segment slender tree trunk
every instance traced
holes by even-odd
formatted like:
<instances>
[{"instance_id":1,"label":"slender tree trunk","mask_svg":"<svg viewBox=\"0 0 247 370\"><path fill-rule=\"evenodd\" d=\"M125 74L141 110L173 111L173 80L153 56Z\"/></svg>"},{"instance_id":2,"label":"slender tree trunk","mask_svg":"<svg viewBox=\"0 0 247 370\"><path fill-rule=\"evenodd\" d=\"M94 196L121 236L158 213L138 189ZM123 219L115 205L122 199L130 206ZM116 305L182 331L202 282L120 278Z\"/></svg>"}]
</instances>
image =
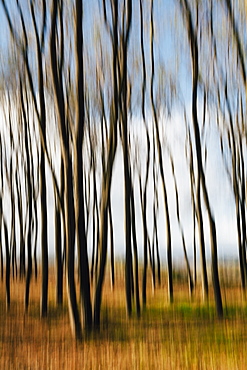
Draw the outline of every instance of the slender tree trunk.
<instances>
[{"instance_id":1,"label":"slender tree trunk","mask_svg":"<svg viewBox=\"0 0 247 370\"><path fill-rule=\"evenodd\" d=\"M82 336L82 332L80 318L77 306L76 292L74 275L75 255L75 223L73 179L72 162L70 157L69 136L67 130L65 112L65 106L63 84L59 77L57 49L57 42L56 44L57 34L56 26L58 15L58 0L53 0L51 15L50 51L51 62L54 92L58 116L58 122L61 146L64 167L65 185L64 191L65 227L66 261L66 280L70 322L72 334L76 339L81 340ZM61 8L60 11L60 21L63 22L63 13ZM63 34L61 34L61 38L63 41ZM60 58L64 57L62 54Z\"/></svg>"},{"instance_id":2,"label":"slender tree trunk","mask_svg":"<svg viewBox=\"0 0 247 370\"><path fill-rule=\"evenodd\" d=\"M156 141L158 156L160 173L161 177L165 211L166 227L167 251L168 280L168 297L171 304L173 301L173 284L172 261L172 254L171 231L170 218L167 192L165 179L163 161L162 151L160 139L158 119L156 109L154 102L154 58L153 45L154 33L153 10L153 0L151 0L151 25L150 23L151 29L150 35L151 65L151 79L150 83L152 112L153 116L155 131Z\"/></svg>"},{"instance_id":3,"label":"slender tree trunk","mask_svg":"<svg viewBox=\"0 0 247 370\"><path fill-rule=\"evenodd\" d=\"M34 261L34 269L35 279L37 282L38 274L38 268L37 253L37 249L38 231L38 223L37 206L37 197L34 197L34 214L33 218L34 228L34 251L33 255ZM38 162L39 164L39 159ZM34 189L33 192L34 194Z\"/></svg>"},{"instance_id":4,"label":"slender tree trunk","mask_svg":"<svg viewBox=\"0 0 247 370\"><path fill-rule=\"evenodd\" d=\"M83 35L82 30L83 22L82 15L83 9L82 0L76 0L75 29L75 41L76 79L77 102L76 107L76 117L74 155L74 177L75 189L74 196L75 218L76 237L79 265L80 287L80 294L81 312L86 328L91 330L92 324L92 309L90 291L90 285L89 266L87 248L86 231L84 207L85 200L83 186L83 167L82 148L83 142L85 121L84 102L84 75L83 52Z\"/></svg>"},{"instance_id":5,"label":"slender tree trunk","mask_svg":"<svg viewBox=\"0 0 247 370\"><path fill-rule=\"evenodd\" d=\"M20 247L19 254L20 252L19 259L19 278L21 279L25 277L26 266L25 255L25 250L24 233L22 207L22 197L20 189L20 181L18 176L16 172L16 180L15 178L17 193L17 197L18 217L19 223L20 243Z\"/></svg>"},{"instance_id":6,"label":"slender tree trunk","mask_svg":"<svg viewBox=\"0 0 247 370\"><path fill-rule=\"evenodd\" d=\"M197 217L199 236L200 249L201 267L201 272L202 276L201 277L202 281L202 285L203 299L207 301L208 299L208 285L207 268L206 264L205 245L204 232L203 219L201 205L201 198L200 179L200 175L198 175L197 191L196 195L197 209Z\"/></svg>"},{"instance_id":7,"label":"slender tree trunk","mask_svg":"<svg viewBox=\"0 0 247 370\"><path fill-rule=\"evenodd\" d=\"M108 210L111 187L113 165L114 163L117 145L117 126L119 114L119 99L121 99L119 85L124 89L124 83L123 75L119 76L119 67L120 67L118 59L119 51L119 40L118 29L119 25L118 2L115 0L111 2L112 27L111 31L112 47L112 61L113 83L113 95L110 107L110 124L109 135L107 141L107 149L106 162L103 168L102 195L101 199L100 222L100 235L98 249L99 257L100 261L99 266L99 272L96 285L94 297L94 325L98 328L100 321L100 310L102 295L102 290L105 272L107 245L108 221ZM127 49L130 27L132 16L132 1L128 0L125 5L126 7L126 13L124 9L123 11L127 18L125 30L125 35L122 35L125 45L123 45L126 50L120 50L123 52L123 56L127 57ZM106 9L106 3L103 1L104 14L106 27L109 27ZM129 262L129 244L126 248L127 259ZM127 271L127 279L130 277L129 266L126 265ZM125 67L121 70L127 79ZM125 91L122 98L123 104L126 104L126 100L124 97ZM126 286L130 287L129 280L126 281ZM127 117L122 117L122 121L126 122ZM127 175L128 168L125 165L125 171ZM126 63L128 62L125 59L120 61ZM124 113L123 108L120 113ZM130 296L131 294L131 286L130 288Z\"/></svg>"},{"instance_id":8,"label":"slender tree trunk","mask_svg":"<svg viewBox=\"0 0 247 370\"><path fill-rule=\"evenodd\" d=\"M4 226L5 244L5 251L6 261L5 274L5 278L6 296L6 306L7 312L10 308L10 259L9 242L8 233L6 221L3 219Z\"/></svg>"},{"instance_id":9,"label":"slender tree trunk","mask_svg":"<svg viewBox=\"0 0 247 370\"><path fill-rule=\"evenodd\" d=\"M135 299L136 311L137 317L140 317L140 307L139 286L139 276L138 255L137 243L136 230L136 226L135 207L133 190L133 186L131 183L131 191L130 195L131 207L131 212L132 232L133 247L134 263L134 285Z\"/></svg>"},{"instance_id":10,"label":"slender tree trunk","mask_svg":"<svg viewBox=\"0 0 247 370\"><path fill-rule=\"evenodd\" d=\"M196 31L193 25L191 9L187 0L180 0L185 18L191 53L192 75L192 117L195 140L197 158L198 176L198 200L200 196L199 190L202 186L203 195L208 215L210 231L212 263L211 265L212 269L212 275L215 299L217 314L220 319L223 315L223 310L221 294L218 271L217 242L215 221L214 220L210 206L202 161L201 146L200 133L198 121L197 106L197 97L199 77L199 59L197 37ZM199 228L203 226L199 224Z\"/></svg>"},{"instance_id":11,"label":"slender tree trunk","mask_svg":"<svg viewBox=\"0 0 247 370\"><path fill-rule=\"evenodd\" d=\"M61 213L61 207L63 207L62 203L59 208L56 192L55 188L54 190L55 206L55 240L56 262L56 301L57 305L62 305L63 303L63 266L62 245L62 236ZM64 189L64 168L62 158L61 159L60 176L61 188L61 192L62 196L61 199L63 199Z\"/></svg>"},{"instance_id":12,"label":"slender tree trunk","mask_svg":"<svg viewBox=\"0 0 247 370\"><path fill-rule=\"evenodd\" d=\"M143 266L142 289L142 299L144 309L146 304L146 292L147 278L148 256L148 235L146 215L147 193L147 187L149 174L150 154L150 142L148 130L146 122L145 106L146 88L146 67L144 47L144 32L143 9L143 4L142 0L139 0L140 16L140 33L141 43L142 69L143 78L142 81L142 116L145 127L146 132L147 148L146 173L145 177L144 192L142 188L141 177L141 173L139 173L139 187L141 203L142 212L143 230L143 241L144 257Z\"/></svg>"},{"instance_id":13,"label":"slender tree trunk","mask_svg":"<svg viewBox=\"0 0 247 370\"><path fill-rule=\"evenodd\" d=\"M131 241L131 230L130 195L131 191L129 161L128 155L127 132L127 126L126 131L124 135L123 142L124 169L124 182L125 204L125 246L126 250L125 261L125 283L126 301L127 315L131 317L132 309L131 289L132 281L131 277L132 273L132 264Z\"/></svg>"},{"instance_id":14,"label":"slender tree trunk","mask_svg":"<svg viewBox=\"0 0 247 370\"><path fill-rule=\"evenodd\" d=\"M78 310L77 305L76 291L74 274L75 266L75 226L74 203L73 189L72 176L72 164L70 159L64 162L65 183L65 209L66 231L65 235L66 237L66 245L67 285L67 290L69 310L70 320L72 332L73 335L76 339L81 340L82 336L81 324Z\"/></svg>"},{"instance_id":15,"label":"slender tree trunk","mask_svg":"<svg viewBox=\"0 0 247 370\"><path fill-rule=\"evenodd\" d=\"M32 209L32 202L33 201L29 200L29 212L28 210L29 216L28 234L27 237L27 255L28 253L27 260L27 271L26 276L25 295L25 312L28 313L29 303L30 285L32 273L32 257L31 238L30 218L30 214L32 213L31 207Z\"/></svg>"},{"instance_id":16,"label":"slender tree trunk","mask_svg":"<svg viewBox=\"0 0 247 370\"><path fill-rule=\"evenodd\" d=\"M41 206L41 236L42 268L42 278L41 301L41 305L40 309L41 309L40 313L41 317L46 317L48 309L48 254L47 231L47 211L46 188L45 164L44 153L41 149L40 168L40 176Z\"/></svg>"},{"instance_id":17,"label":"slender tree trunk","mask_svg":"<svg viewBox=\"0 0 247 370\"><path fill-rule=\"evenodd\" d=\"M115 283L115 267L114 248L114 244L113 225L112 213L111 204L111 199L109 199L109 209L108 207L109 215L109 223L110 241L110 251L111 269L111 283L112 289L114 289Z\"/></svg>"},{"instance_id":18,"label":"slender tree trunk","mask_svg":"<svg viewBox=\"0 0 247 370\"><path fill-rule=\"evenodd\" d=\"M240 195L241 202L240 200L241 220L242 240L243 259L244 263L245 279L247 282L247 270L246 249L246 242L247 244L246 235L246 218L245 201L246 197L245 184L245 172L244 159L241 138L240 133L239 136L239 140L240 160L239 178L240 184L240 191L241 197Z\"/></svg>"},{"instance_id":19,"label":"slender tree trunk","mask_svg":"<svg viewBox=\"0 0 247 370\"><path fill-rule=\"evenodd\" d=\"M121 56L119 62L119 69L120 91L119 99L120 107L120 119L122 139L124 170L124 189L125 211L125 247L126 251L125 262L125 279L126 301L127 315L131 317L132 309L132 296L131 294L133 282L132 276L133 272L132 268L131 227L131 205L130 207L131 181L128 135L127 91L127 73L128 51L128 45L132 16L132 0L130 0L125 4L126 10L122 11L126 18L125 23L126 30L123 29L119 39L120 40L119 51Z\"/></svg>"},{"instance_id":20,"label":"slender tree trunk","mask_svg":"<svg viewBox=\"0 0 247 370\"><path fill-rule=\"evenodd\" d=\"M94 324L95 328L99 328L100 322L100 312L102 296L102 291L104 279L106 262L107 246L107 242L108 222L107 217L108 219L108 199L109 193L106 188L102 195L101 204L100 221L101 219L100 228L100 234L98 250L99 256L99 272L97 276L96 286L94 296L94 305L93 316Z\"/></svg>"},{"instance_id":21,"label":"slender tree trunk","mask_svg":"<svg viewBox=\"0 0 247 370\"><path fill-rule=\"evenodd\" d=\"M144 193L143 193L141 181L141 176L139 173L139 187L141 203L142 218L143 228L143 266L142 287L142 300L143 306L145 309L146 305L146 295L147 277L148 257L148 232L147 228L146 211L146 201L147 203L146 195L146 191L148 175L148 166L146 169L146 179L144 189ZM148 165L148 160L147 163Z\"/></svg>"},{"instance_id":22,"label":"slender tree trunk","mask_svg":"<svg viewBox=\"0 0 247 370\"><path fill-rule=\"evenodd\" d=\"M41 206L41 242L42 264L42 283L41 290L40 313L40 317L46 317L48 309L48 253L47 230L47 210L46 187L46 181L45 158L44 147L46 147L46 110L44 92L43 62L42 57L42 38L45 31L46 19L46 6L44 1L43 3L43 10L42 14L43 18L42 21L41 36L39 36L37 22L33 3L30 4L32 18L33 22L36 44L38 75L39 101L40 112L38 116L41 132L41 144L43 142L43 146L41 145L40 164L40 184Z\"/></svg>"},{"instance_id":23,"label":"slender tree trunk","mask_svg":"<svg viewBox=\"0 0 247 370\"><path fill-rule=\"evenodd\" d=\"M25 177L26 185L26 189L27 195L26 193L28 207L27 226L27 255L28 253L27 260L27 272L26 276L25 297L25 312L28 312L29 302L30 285L32 273L32 221L33 203L33 199L31 179L31 174L30 151L30 139L28 136L28 122L27 113L25 107L23 91L24 88L20 79L20 90L21 108L23 117L24 137L24 144L26 159L27 163Z\"/></svg>"},{"instance_id":24,"label":"slender tree trunk","mask_svg":"<svg viewBox=\"0 0 247 370\"><path fill-rule=\"evenodd\" d=\"M55 239L56 261L56 301L57 305L62 305L63 303L63 270L62 251L62 241L61 232L62 234L61 225L61 216L59 208L57 204L55 202Z\"/></svg>"},{"instance_id":25,"label":"slender tree trunk","mask_svg":"<svg viewBox=\"0 0 247 370\"><path fill-rule=\"evenodd\" d=\"M13 159L11 156L10 163L10 187L11 207L11 222L10 243L10 253L11 263L12 273L12 277L14 280L16 276L17 278L17 271L16 250L16 230L15 205L14 184L13 163Z\"/></svg>"}]
</instances>

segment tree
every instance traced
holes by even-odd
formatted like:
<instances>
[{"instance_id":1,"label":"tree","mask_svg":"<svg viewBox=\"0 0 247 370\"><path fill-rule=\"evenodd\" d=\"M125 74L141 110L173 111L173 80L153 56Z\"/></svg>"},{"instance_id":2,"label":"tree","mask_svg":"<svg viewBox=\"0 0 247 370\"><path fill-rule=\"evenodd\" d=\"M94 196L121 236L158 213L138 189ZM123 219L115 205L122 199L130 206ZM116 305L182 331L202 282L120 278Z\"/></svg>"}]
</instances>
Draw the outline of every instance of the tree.
<instances>
[{"instance_id":1,"label":"tree","mask_svg":"<svg viewBox=\"0 0 247 370\"><path fill-rule=\"evenodd\" d=\"M18 14L19 14L23 39L20 38L16 31L13 23L10 17L9 12L4 0L2 2L12 35L17 45L21 45L23 59L36 114L39 124L41 137L41 141L45 147L46 145L46 112L44 92L44 85L43 68L42 53L44 46L44 37L46 25L46 1L42 1L42 18L43 16L41 31L41 35L38 34L38 28L36 16L35 17L34 1L30 1L30 9L34 30L36 44L37 60L38 81L39 99L39 103L35 94L34 79L30 68L29 45L27 31L24 19L23 11L19 3L17 3ZM47 315L48 286L48 256L47 233L47 219L46 186L45 163L45 157L44 150L41 150L40 165L40 172L41 210L41 227L42 263L42 284L41 307L41 315L42 317ZM30 244L28 248L29 252L29 264L26 294L26 305L27 305L29 293L28 292L32 272L31 263L31 234L28 238ZM32 203L31 203L29 219L31 225L32 213ZM29 164L27 169L29 177L31 175ZM24 112L24 101L22 97L22 109ZM28 120L25 116L25 125L28 125ZM31 186L30 184L29 195L31 198ZM22 81L21 83L20 89L22 89Z\"/></svg>"},{"instance_id":2,"label":"tree","mask_svg":"<svg viewBox=\"0 0 247 370\"><path fill-rule=\"evenodd\" d=\"M75 212L75 222L77 246L79 263L79 267L81 303L81 310L83 311L85 324L88 329L90 329L92 325L92 309L90 291L90 287L89 264L88 260L85 224L83 188L83 167L82 148L85 122L84 95L84 75L83 52L83 42L82 25L83 27L82 15L83 9L82 4L82 0L77 0L75 9L76 13L75 28L75 47L76 53L75 57L76 61L76 90L77 102L76 107L74 151L74 170L75 194L74 198Z\"/></svg>"},{"instance_id":3,"label":"tree","mask_svg":"<svg viewBox=\"0 0 247 370\"><path fill-rule=\"evenodd\" d=\"M167 254L168 276L168 292L169 300L172 304L173 300L173 285L172 262L172 253L171 232L170 217L168 201L167 189L166 185L164 168L162 151L160 138L158 117L154 99L154 75L155 71L154 66L154 53L153 49L154 37L154 31L153 8L153 1L151 1L151 7L150 32L150 36L151 68L150 88L151 94L151 106L154 125L157 149L158 153L159 167L162 184L163 195L164 199L164 204L166 224Z\"/></svg>"},{"instance_id":4,"label":"tree","mask_svg":"<svg viewBox=\"0 0 247 370\"><path fill-rule=\"evenodd\" d=\"M109 136L107 137L106 150L106 160L105 165L103 168L101 193L100 216L100 227L98 247L99 263L94 294L94 307L93 309L94 325L99 327L100 321L100 311L102 295L102 291L105 271L107 246L108 220L108 204L110 196L112 177L112 173L115 157L117 145L117 136L118 110L119 99L118 80L117 74L118 68L118 6L117 1L112 0L110 4L110 8L112 20L112 25L110 25L106 9L106 3L104 0L103 3L104 21L107 28L109 29L112 36L112 61L113 89L110 105L109 132Z\"/></svg>"},{"instance_id":5,"label":"tree","mask_svg":"<svg viewBox=\"0 0 247 370\"><path fill-rule=\"evenodd\" d=\"M80 318L77 306L75 282L74 277L75 253L75 218L74 201L73 178L73 168L70 150L69 134L67 127L65 108L65 101L63 83L61 74L63 66L64 37L63 32L63 5L60 1L54 0L52 5L51 16L50 49L50 54L54 93L55 97L58 120L59 131L65 179L64 184L64 197L65 219L65 233L66 255L66 270L67 288L69 308L69 313L72 333L75 338L80 340L82 336L82 332ZM58 58L57 45L57 39L56 35L57 31L57 24L59 18L61 31L60 38L62 55Z\"/></svg>"},{"instance_id":6,"label":"tree","mask_svg":"<svg viewBox=\"0 0 247 370\"><path fill-rule=\"evenodd\" d=\"M212 262L212 275L215 298L217 314L220 319L223 315L223 310L218 271L217 241L215 221L213 217L209 200L202 160L202 156L200 135L197 108L197 99L199 79L199 57L196 28L193 24L191 8L187 0L181 0L180 3L185 21L189 43L190 43L190 47L192 71L192 117L196 151L198 177L197 194L197 204L199 205L200 201L200 189L202 189L204 200L208 215L210 231ZM203 227L202 220L200 205L198 208L198 215L199 229ZM199 3L196 1L196 7L198 12ZM202 232L200 232L200 239L202 236Z\"/></svg>"}]
</instances>

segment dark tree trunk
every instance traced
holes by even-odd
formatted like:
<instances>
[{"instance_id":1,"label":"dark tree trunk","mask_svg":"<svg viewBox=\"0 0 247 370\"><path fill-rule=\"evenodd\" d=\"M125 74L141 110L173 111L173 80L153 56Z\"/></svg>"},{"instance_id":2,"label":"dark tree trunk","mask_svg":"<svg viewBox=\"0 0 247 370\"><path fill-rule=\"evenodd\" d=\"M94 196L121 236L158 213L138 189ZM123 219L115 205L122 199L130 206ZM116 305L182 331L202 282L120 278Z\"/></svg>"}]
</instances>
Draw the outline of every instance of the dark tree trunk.
<instances>
[{"instance_id":1,"label":"dark tree trunk","mask_svg":"<svg viewBox=\"0 0 247 370\"><path fill-rule=\"evenodd\" d=\"M111 199L109 199L109 206L108 210L109 214L109 223L110 241L110 258L111 264L110 262L111 268L111 283L112 289L114 289L115 283L115 267L114 248L114 244L113 225L112 213L111 204Z\"/></svg>"},{"instance_id":2,"label":"dark tree trunk","mask_svg":"<svg viewBox=\"0 0 247 370\"><path fill-rule=\"evenodd\" d=\"M99 273L96 285L94 300L94 323L97 328L100 323L100 310L102 295L102 290L105 272L107 245L108 221L108 204L111 192L112 173L115 157L117 145L117 126L119 114L119 105L120 93L118 84L123 87L124 83L123 76L119 76L119 63L118 59L119 51L119 25L118 2L114 0L111 4L112 20L112 27L111 31L112 37L112 58L113 80L113 95L110 107L110 123L109 134L107 140L106 162L103 168L102 195L101 199L100 224L100 234L98 250L100 262L99 265ZM123 63L127 63L126 54L128 42L130 27L132 16L132 1L128 0L126 4L126 13L123 9L123 14L125 14L127 19L124 35L122 35L122 40L125 50L122 50L124 58L119 62ZM129 267L126 261L126 268L127 276L126 286L130 287L130 296L131 294L131 282L129 283L131 272L129 274ZM104 8L105 23L107 27L109 26L106 9L105 1L103 2ZM128 264L130 256L129 251L130 245L126 245L126 251ZM127 124L127 116L122 117L122 123ZM123 104L126 104L126 100L124 97L125 92L122 97ZM127 78L125 67L123 69L124 77ZM128 167L125 164L125 174L127 174ZM121 114L124 114L124 110L121 108Z\"/></svg>"},{"instance_id":3,"label":"dark tree trunk","mask_svg":"<svg viewBox=\"0 0 247 370\"><path fill-rule=\"evenodd\" d=\"M40 309L41 309L40 313L41 317L46 317L48 309L48 254L47 231L47 211L46 188L45 164L44 152L41 149L40 170L40 176L41 206L41 241L42 263L42 278L41 301L41 305Z\"/></svg>"},{"instance_id":4,"label":"dark tree trunk","mask_svg":"<svg viewBox=\"0 0 247 370\"><path fill-rule=\"evenodd\" d=\"M94 275L94 271L97 271L98 254L97 250L99 239L99 215L98 202L98 198L96 180L96 175L95 158L92 159L93 163L93 191L94 195L93 200L93 226L92 230L93 234L93 242L92 240L93 248L92 252L91 273L91 281L93 281ZM90 150L93 151L93 149ZM94 155L93 152L92 155Z\"/></svg>"},{"instance_id":5,"label":"dark tree trunk","mask_svg":"<svg viewBox=\"0 0 247 370\"><path fill-rule=\"evenodd\" d=\"M100 220L101 220L100 229L100 234L98 250L99 256L99 273L98 273L96 285L94 297L94 305L93 316L94 324L95 328L99 328L100 322L100 312L102 296L103 281L104 281L106 261L107 246L107 242L108 220L107 222L108 214L108 192L102 193Z\"/></svg>"},{"instance_id":6,"label":"dark tree trunk","mask_svg":"<svg viewBox=\"0 0 247 370\"><path fill-rule=\"evenodd\" d=\"M140 32L141 44L142 66L142 72L143 76L142 83L142 115L143 121L145 125L147 144L147 151L146 172L144 190L143 192L141 180L141 173L139 173L139 187L141 203L142 212L143 230L143 242L144 256L143 267L142 288L142 301L144 309L146 305L146 295L147 273L147 258L148 240L148 236L146 216L146 194L148 178L149 173L150 151L150 141L147 127L146 122L145 107L146 85L146 68L144 48L144 38L143 34L144 32L143 9L143 5L142 0L139 1L140 15Z\"/></svg>"},{"instance_id":7,"label":"dark tree trunk","mask_svg":"<svg viewBox=\"0 0 247 370\"><path fill-rule=\"evenodd\" d=\"M208 284L207 269L206 264L205 245L204 232L203 219L201 205L201 200L200 179L200 175L198 175L198 179L196 196L197 210L197 218L199 235L200 253L201 262L202 286L203 296L204 300L208 300Z\"/></svg>"},{"instance_id":8,"label":"dark tree trunk","mask_svg":"<svg viewBox=\"0 0 247 370\"><path fill-rule=\"evenodd\" d=\"M136 226L135 207L133 190L133 186L131 183L131 191L130 195L131 205L131 212L132 232L133 247L134 265L134 287L135 299L136 311L137 317L140 317L140 307L139 286L139 276L138 255L137 243L136 232Z\"/></svg>"},{"instance_id":9,"label":"dark tree trunk","mask_svg":"<svg viewBox=\"0 0 247 370\"><path fill-rule=\"evenodd\" d=\"M73 191L72 174L72 164L69 158L66 163L65 161L65 202L65 214L66 230L65 234L66 238L66 248L67 282L67 290L69 310L70 320L71 325L72 333L76 339L81 340L82 336L81 325L77 304L76 291L74 274L75 266L75 226L74 203Z\"/></svg>"},{"instance_id":10,"label":"dark tree trunk","mask_svg":"<svg viewBox=\"0 0 247 370\"><path fill-rule=\"evenodd\" d=\"M32 261L31 242L31 230L28 230L27 243L27 250L28 254L27 267L26 279L25 292L25 312L28 313L29 303L30 285L32 273ZM29 206L30 208L30 203Z\"/></svg>"},{"instance_id":11,"label":"dark tree trunk","mask_svg":"<svg viewBox=\"0 0 247 370\"><path fill-rule=\"evenodd\" d=\"M18 175L16 171L15 179L17 195L17 202L18 214L19 226L20 240L19 259L19 278L22 279L25 277L26 264L25 261L25 248L24 235L23 218L22 201L22 197L20 187L20 181Z\"/></svg>"},{"instance_id":12,"label":"dark tree trunk","mask_svg":"<svg viewBox=\"0 0 247 370\"><path fill-rule=\"evenodd\" d=\"M167 252L168 281L168 298L171 304L173 301L173 283L172 252L171 233L170 216L169 212L168 199L166 185L163 162L163 158L160 137L159 130L159 126L157 114L156 109L154 102L154 56L153 45L154 33L153 10L153 0L151 2L151 25L150 40L151 62L151 79L150 83L151 99L152 112L153 116L155 132L156 139L156 143L158 155L159 166L161 178L164 201L166 228Z\"/></svg>"},{"instance_id":13,"label":"dark tree trunk","mask_svg":"<svg viewBox=\"0 0 247 370\"><path fill-rule=\"evenodd\" d=\"M192 70L192 117L195 140L198 175L197 201L200 199L200 187L202 187L204 200L208 215L210 231L212 263L212 275L215 299L217 314L220 319L223 315L223 310L221 294L218 271L217 245L216 228L210 206L202 161L201 144L200 133L198 121L197 106L197 98L199 78L199 59L197 37L196 31L193 25L191 9L188 0L180 0L185 19L190 46ZM199 229L203 224L199 222ZM199 213L199 219L203 219Z\"/></svg>"},{"instance_id":14,"label":"dark tree trunk","mask_svg":"<svg viewBox=\"0 0 247 370\"><path fill-rule=\"evenodd\" d=\"M62 250L62 239L61 220L61 216L59 208L57 204L56 203L55 210L55 239L56 261L56 301L57 305L62 305L63 303L63 271Z\"/></svg>"},{"instance_id":15,"label":"dark tree trunk","mask_svg":"<svg viewBox=\"0 0 247 370\"><path fill-rule=\"evenodd\" d=\"M56 191L54 188L55 208L55 240L56 262L56 301L57 305L62 305L63 303L63 262L62 247L62 243L64 240L64 237L62 241L62 235L61 212L64 205L63 203L59 205L58 203ZM61 159L60 175L61 189L61 199L63 199L64 189L64 168L62 158Z\"/></svg>"},{"instance_id":16,"label":"dark tree trunk","mask_svg":"<svg viewBox=\"0 0 247 370\"><path fill-rule=\"evenodd\" d=\"M65 186L64 192L65 226L66 261L66 271L67 291L69 311L72 334L76 339L81 340L82 336L82 332L80 318L77 303L74 274L75 256L75 223L74 200L72 161L70 157L70 149L69 134L67 130L65 111L65 105L63 85L63 81L60 80L60 74L57 51L57 36L58 38L56 27L58 15L58 0L53 0L53 4L51 14L50 50L51 63L53 83L56 105L58 116L58 121L60 140L64 166ZM63 8L60 8L59 16L61 25L63 22ZM63 29L61 29L61 42L63 42ZM59 57L63 59L64 55ZM64 50L62 46L60 50Z\"/></svg>"},{"instance_id":17,"label":"dark tree trunk","mask_svg":"<svg viewBox=\"0 0 247 370\"><path fill-rule=\"evenodd\" d=\"M41 242L42 264L42 282L41 291L40 314L41 317L46 317L48 309L48 252L47 229L47 210L46 187L45 155L44 151L44 147L46 147L46 110L44 92L43 64L42 57L42 38L45 31L46 23L46 6L44 1L42 4L42 19L41 36L39 36L37 22L34 9L34 5L35 4L31 3L31 12L34 29L35 34L36 44L38 75L39 103L40 113L37 112L40 125L41 137L41 144L40 167L40 183L41 205Z\"/></svg>"},{"instance_id":18,"label":"dark tree trunk","mask_svg":"<svg viewBox=\"0 0 247 370\"><path fill-rule=\"evenodd\" d=\"M4 227L5 245L6 258L5 277L6 296L6 306L7 312L10 308L10 259L9 242L8 233L6 221L3 218Z\"/></svg>"},{"instance_id":19,"label":"dark tree trunk","mask_svg":"<svg viewBox=\"0 0 247 370\"><path fill-rule=\"evenodd\" d=\"M20 89L21 109L23 117L24 137L24 147L26 158L27 165L26 166L25 180L26 182L26 193L28 209L27 218L27 255L28 253L27 260L28 258L27 265L26 283L25 290L25 312L28 312L29 302L30 285L32 273L32 222L33 202L32 185L31 181L32 176L31 174L30 151L30 140L28 128L28 119L24 101L24 88L27 87L23 85L20 79ZM26 96L26 90L25 93Z\"/></svg>"},{"instance_id":20,"label":"dark tree trunk","mask_svg":"<svg viewBox=\"0 0 247 370\"><path fill-rule=\"evenodd\" d=\"M75 223L77 247L79 264L80 288L80 295L81 313L84 320L85 327L89 330L92 328L92 309L90 291L90 281L89 266L87 248L86 229L85 212L84 214L85 199L83 187L83 167L82 148L83 142L85 121L84 100L84 75L83 52L83 24L82 15L83 11L82 0L76 0L75 29L75 51L76 69L76 90L77 94L76 117L76 123L75 128L76 140L74 146L74 178L75 186L74 197L75 219Z\"/></svg>"},{"instance_id":21,"label":"dark tree trunk","mask_svg":"<svg viewBox=\"0 0 247 370\"><path fill-rule=\"evenodd\" d=\"M124 168L124 182L125 204L125 246L126 250L125 261L125 283L126 301L127 315L131 317L132 309L132 296L131 292L132 280L131 275L132 277L132 264L131 241L131 224L130 201L130 195L131 191L129 163L128 151L127 136L127 127L125 127L125 131L123 139L123 146ZM127 125L127 122L124 124Z\"/></svg>"},{"instance_id":22,"label":"dark tree trunk","mask_svg":"<svg viewBox=\"0 0 247 370\"><path fill-rule=\"evenodd\" d=\"M143 194L141 182L141 177L139 173L139 186L141 202L142 213L143 231L143 246L144 250L143 259L143 266L142 287L142 302L144 309L146 305L146 296L147 276L148 256L148 232L147 228L146 211L146 193L144 189L144 194ZM146 175L145 190L146 188L148 172L146 172Z\"/></svg>"},{"instance_id":23,"label":"dark tree trunk","mask_svg":"<svg viewBox=\"0 0 247 370\"><path fill-rule=\"evenodd\" d=\"M34 209L33 213L34 213L33 219L34 227L34 251L33 255L34 263L34 267L35 281L37 281L38 275L38 269L37 252L37 248L38 230L38 223L37 206L37 197L35 197L34 202ZM39 159L38 162L39 164Z\"/></svg>"}]
</instances>

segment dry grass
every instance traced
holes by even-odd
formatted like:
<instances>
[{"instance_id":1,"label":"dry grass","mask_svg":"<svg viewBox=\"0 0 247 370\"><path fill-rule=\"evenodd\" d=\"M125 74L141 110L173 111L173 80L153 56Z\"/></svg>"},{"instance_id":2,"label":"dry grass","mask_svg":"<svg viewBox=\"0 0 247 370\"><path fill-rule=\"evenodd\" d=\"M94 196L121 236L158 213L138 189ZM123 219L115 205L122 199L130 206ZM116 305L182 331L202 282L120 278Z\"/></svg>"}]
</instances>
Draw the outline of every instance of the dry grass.
<instances>
[{"instance_id":1,"label":"dry grass","mask_svg":"<svg viewBox=\"0 0 247 370\"><path fill-rule=\"evenodd\" d=\"M24 316L23 309L24 283L18 282L12 283L11 292L12 301L10 311L6 314L4 284L0 282L0 369L138 369L246 369L247 359L246 349L247 341L247 311L246 306L243 302L240 289L237 284L231 284L223 288L223 294L225 305L225 319L221 321L216 320L213 304L210 299L208 305L202 304L199 285L192 302L189 300L187 285L180 279L176 279L175 292L175 301L172 306L168 306L165 283L153 293L150 285L148 289L148 301L146 310L138 320L133 312L133 319L126 319L123 273L119 264L115 290L111 291L108 275L106 279L102 312L102 326L100 332L91 334L80 343L75 343L71 337L66 304L64 308L57 309L54 304L55 288L54 278L50 279L49 292L49 315L47 319L39 320L39 304L40 282L32 281L29 314Z\"/></svg>"}]
</instances>

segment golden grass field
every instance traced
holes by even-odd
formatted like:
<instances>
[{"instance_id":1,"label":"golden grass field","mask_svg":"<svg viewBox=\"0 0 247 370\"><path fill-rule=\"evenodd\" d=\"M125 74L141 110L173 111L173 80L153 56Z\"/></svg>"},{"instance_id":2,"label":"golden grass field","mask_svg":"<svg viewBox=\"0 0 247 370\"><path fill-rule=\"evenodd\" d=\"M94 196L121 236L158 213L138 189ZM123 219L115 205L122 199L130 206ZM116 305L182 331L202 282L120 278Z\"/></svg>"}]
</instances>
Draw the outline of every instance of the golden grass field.
<instances>
[{"instance_id":1,"label":"golden grass field","mask_svg":"<svg viewBox=\"0 0 247 370\"><path fill-rule=\"evenodd\" d=\"M222 283L222 293L225 311L225 318L221 321L216 319L211 290L209 304L204 304L201 299L201 288L198 283L194 298L190 301L186 280L175 278L173 306L167 303L166 280L164 275L160 286L153 293L151 283L148 287L147 306L140 319L136 318L134 313L131 319L126 319L123 268L118 263L115 289L112 292L107 272L102 307L102 325L99 332L91 334L80 343L76 343L71 336L68 316L65 299L64 308L55 308L55 287L54 274L50 273L49 294L49 314L47 319L39 319L39 304L40 282L33 279L31 284L30 307L29 313L24 317L23 309L24 283L17 281L11 283L11 310L6 314L4 282L0 282L0 369L144 369L247 369L247 307L243 300L239 283L231 278Z\"/></svg>"}]
</instances>

